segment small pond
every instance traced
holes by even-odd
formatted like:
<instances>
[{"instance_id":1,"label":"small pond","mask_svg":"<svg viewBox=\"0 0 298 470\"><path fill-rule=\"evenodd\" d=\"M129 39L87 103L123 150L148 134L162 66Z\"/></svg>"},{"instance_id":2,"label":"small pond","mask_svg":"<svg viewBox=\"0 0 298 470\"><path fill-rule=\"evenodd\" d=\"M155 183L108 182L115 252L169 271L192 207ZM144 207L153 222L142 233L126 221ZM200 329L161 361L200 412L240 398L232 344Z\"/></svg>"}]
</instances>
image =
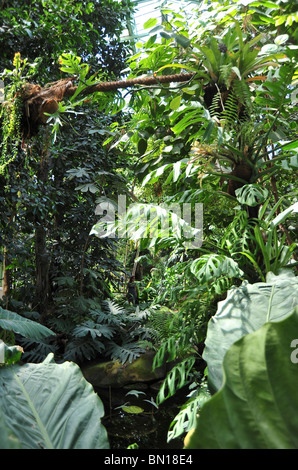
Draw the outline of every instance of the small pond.
<instances>
[{"instance_id":1,"label":"small pond","mask_svg":"<svg viewBox=\"0 0 298 470\"><path fill-rule=\"evenodd\" d=\"M182 404L185 403L188 389L179 391L175 396L167 399L158 409L144 400L155 400L160 384L147 385L142 383L124 387L120 389L111 388L107 389L95 389L103 402L105 410L105 415L102 422L108 433L110 445L111 449L125 449L130 445L137 444L139 449L182 449L184 435L167 443L167 434L170 424L179 411ZM125 404L131 406L135 406L143 409L143 412L136 414L126 412L120 407ZM131 389L143 392L137 397L126 393Z\"/></svg>"}]
</instances>

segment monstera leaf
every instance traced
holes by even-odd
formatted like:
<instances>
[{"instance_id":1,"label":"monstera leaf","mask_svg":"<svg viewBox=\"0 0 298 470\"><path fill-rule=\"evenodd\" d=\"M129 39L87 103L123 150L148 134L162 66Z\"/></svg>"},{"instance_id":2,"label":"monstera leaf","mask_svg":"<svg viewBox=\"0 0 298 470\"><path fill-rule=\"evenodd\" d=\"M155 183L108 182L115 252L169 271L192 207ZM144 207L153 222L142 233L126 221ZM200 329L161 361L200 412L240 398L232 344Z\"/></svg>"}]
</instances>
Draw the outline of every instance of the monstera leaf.
<instances>
[{"instance_id":1,"label":"monstera leaf","mask_svg":"<svg viewBox=\"0 0 298 470\"><path fill-rule=\"evenodd\" d=\"M95 393L90 383L85 380L78 366L70 361L59 364L53 363L53 354L49 354L44 362L37 364L13 365L0 367L0 429L5 429L6 433L0 435L0 448L4 448L11 444L19 441L22 448L27 449L105 449L109 448L106 431L100 421L104 413L102 402Z\"/></svg>"},{"instance_id":2,"label":"monstera leaf","mask_svg":"<svg viewBox=\"0 0 298 470\"><path fill-rule=\"evenodd\" d=\"M271 273L267 274L266 283L261 283L250 284L245 282L239 287L235 287L228 291L227 298L223 301L218 303L218 309L216 313L209 321L203 356L208 366L208 377L209 387L212 392L218 391L222 384L223 374L222 365L224 356L226 352L232 344L243 336L257 330L265 323L269 321L279 321L289 315L293 309L298 303L298 277L296 277L290 272L286 271L277 276Z\"/></svg>"},{"instance_id":3,"label":"monstera leaf","mask_svg":"<svg viewBox=\"0 0 298 470\"><path fill-rule=\"evenodd\" d=\"M238 201L242 204L245 204L249 206L256 206L264 202L268 197L269 193L267 189L257 186L259 185L253 184L247 184L240 188L235 191L236 196Z\"/></svg>"},{"instance_id":4,"label":"monstera leaf","mask_svg":"<svg viewBox=\"0 0 298 470\"><path fill-rule=\"evenodd\" d=\"M295 311L283 321L266 323L258 330L243 337L231 346L224 358L224 383L222 388L206 402L202 406L196 426L185 438L185 445L187 449L298 449L298 368L297 360L298 330L298 307Z\"/></svg>"}]
</instances>

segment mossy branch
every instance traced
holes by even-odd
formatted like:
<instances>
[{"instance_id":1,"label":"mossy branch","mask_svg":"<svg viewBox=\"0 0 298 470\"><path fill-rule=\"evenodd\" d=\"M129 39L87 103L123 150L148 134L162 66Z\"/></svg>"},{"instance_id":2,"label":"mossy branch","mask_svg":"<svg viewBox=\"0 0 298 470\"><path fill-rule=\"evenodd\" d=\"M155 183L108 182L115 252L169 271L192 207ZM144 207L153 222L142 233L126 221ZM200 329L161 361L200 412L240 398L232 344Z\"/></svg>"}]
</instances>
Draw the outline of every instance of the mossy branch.
<instances>
[{"instance_id":1,"label":"mossy branch","mask_svg":"<svg viewBox=\"0 0 298 470\"><path fill-rule=\"evenodd\" d=\"M42 87L32 84L27 84L23 87L22 94L24 112L23 121L23 134L26 139L37 134L39 127L47 122L49 115L53 114L58 110L59 104L63 99L72 97L76 92L79 87L72 85L76 77L70 77ZM99 92L104 92L114 91L118 89L128 88L140 85L153 86L174 82L186 82L190 80L194 77L194 73L183 73L179 74L146 77L138 77L133 79L107 82L101 82L88 86L81 91L80 96L87 96Z\"/></svg>"}]
</instances>

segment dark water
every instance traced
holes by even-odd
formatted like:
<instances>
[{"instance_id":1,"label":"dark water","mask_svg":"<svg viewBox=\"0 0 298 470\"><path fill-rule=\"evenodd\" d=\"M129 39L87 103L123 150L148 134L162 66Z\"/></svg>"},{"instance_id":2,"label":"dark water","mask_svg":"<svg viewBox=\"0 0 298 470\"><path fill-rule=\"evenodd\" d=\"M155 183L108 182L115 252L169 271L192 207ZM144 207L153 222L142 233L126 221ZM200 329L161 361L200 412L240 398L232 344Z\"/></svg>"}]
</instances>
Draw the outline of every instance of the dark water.
<instances>
[{"instance_id":1,"label":"dark water","mask_svg":"<svg viewBox=\"0 0 298 470\"><path fill-rule=\"evenodd\" d=\"M111 449L126 449L129 445L136 444L139 449L182 449L184 435L167 443L167 435L170 424L178 413L182 404L186 401L187 390L181 391L161 404L158 409L143 399L156 399L157 391L148 386L146 390L142 389L145 393L136 397L132 395L126 395L129 389L96 389L97 392L103 402L105 410L105 416L102 421L103 424L107 430ZM144 411L138 414L132 414L116 408L126 403L130 406L136 406L141 407ZM136 384L135 389L138 388Z\"/></svg>"}]
</instances>

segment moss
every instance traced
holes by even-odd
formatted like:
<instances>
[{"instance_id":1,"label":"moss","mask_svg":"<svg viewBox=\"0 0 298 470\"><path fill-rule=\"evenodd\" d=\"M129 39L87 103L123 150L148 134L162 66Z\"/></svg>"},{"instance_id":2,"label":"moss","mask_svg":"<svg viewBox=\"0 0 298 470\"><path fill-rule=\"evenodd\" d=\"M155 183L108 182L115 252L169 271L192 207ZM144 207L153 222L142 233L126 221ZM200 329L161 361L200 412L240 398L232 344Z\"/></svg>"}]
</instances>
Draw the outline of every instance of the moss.
<instances>
[{"instance_id":1,"label":"moss","mask_svg":"<svg viewBox=\"0 0 298 470\"><path fill-rule=\"evenodd\" d=\"M121 387L129 383L144 382L148 382L161 379L166 375L166 367L164 366L152 371L153 358L156 352L151 351L142 355L137 359L131 363L122 364L118 361L99 362L97 363L89 363L82 365L82 371L86 379L95 387L101 388L102 387Z\"/></svg>"}]
</instances>

